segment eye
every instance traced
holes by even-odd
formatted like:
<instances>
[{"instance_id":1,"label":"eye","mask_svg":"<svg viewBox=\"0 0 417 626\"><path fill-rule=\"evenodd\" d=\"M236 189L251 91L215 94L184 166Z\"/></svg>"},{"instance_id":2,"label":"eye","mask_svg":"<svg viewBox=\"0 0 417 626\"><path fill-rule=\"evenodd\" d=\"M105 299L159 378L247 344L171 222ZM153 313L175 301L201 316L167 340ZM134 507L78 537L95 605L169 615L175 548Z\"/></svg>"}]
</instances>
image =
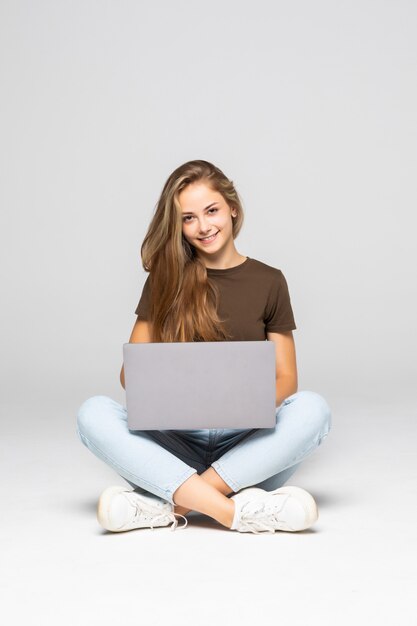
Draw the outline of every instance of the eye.
<instances>
[{"instance_id":1,"label":"eye","mask_svg":"<svg viewBox=\"0 0 417 626\"><path fill-rule=\"evenodd\" d=\"M193 218L194 217L190 215L183 217L183 222L186 223L188 223L188 220ZM212 208L207 211L212 211L216 212L220 209L216 208Z\"/></svg>"}]
</instances>

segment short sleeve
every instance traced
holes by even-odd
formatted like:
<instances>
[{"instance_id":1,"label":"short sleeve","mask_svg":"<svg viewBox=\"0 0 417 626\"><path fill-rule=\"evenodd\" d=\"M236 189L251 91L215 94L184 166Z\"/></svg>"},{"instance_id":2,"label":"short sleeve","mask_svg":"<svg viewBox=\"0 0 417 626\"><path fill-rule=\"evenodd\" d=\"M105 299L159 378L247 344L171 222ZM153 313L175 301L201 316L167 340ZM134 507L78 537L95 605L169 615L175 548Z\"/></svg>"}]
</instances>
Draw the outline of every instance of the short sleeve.
<instances>
[{"instance_id":1,"label":"short sleeve","mask_svg":"<svg viewBox=\"0 0 417 626\"><path fill-rule=\"evenodd\" d=\"M277 273L273 280L269 295L264 317L265 332L279 332L297 329L294 318L288 286L284 275L281 270L277 270Z\"/></svg>"},{"instance_id":2,"label":"short sleeve","mask_svg":"<svg viewBox=\"0 0 417 626\"><path fill-rule=\"evenodd\" d=\"M150 293L149 274L145 282L143 287L141 296L135 311L139 319L143 320L147 320L148 316L150 300Z\"/></svg>"}]
</instances>

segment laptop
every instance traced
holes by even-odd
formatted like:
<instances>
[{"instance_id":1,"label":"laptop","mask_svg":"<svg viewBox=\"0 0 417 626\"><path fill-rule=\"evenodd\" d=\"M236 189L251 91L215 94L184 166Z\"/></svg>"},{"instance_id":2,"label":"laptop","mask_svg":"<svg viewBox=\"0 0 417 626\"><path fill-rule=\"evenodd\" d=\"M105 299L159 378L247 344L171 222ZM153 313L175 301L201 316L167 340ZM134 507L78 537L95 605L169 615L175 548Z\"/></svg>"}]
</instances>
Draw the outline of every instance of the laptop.
<instances>
[{"instance_id":1,"label":"laptop","mask_svg":"<svg viewBox=\"0 0 417 626\"><path fill-rule=\"evenodd\" d=\"M276 382L275 343L266 340L252 341L177 342L123 343L123 357L126 395L127 422L129 430L168 430L273 428L276 424Z\"/></svg>"}]
</instances>

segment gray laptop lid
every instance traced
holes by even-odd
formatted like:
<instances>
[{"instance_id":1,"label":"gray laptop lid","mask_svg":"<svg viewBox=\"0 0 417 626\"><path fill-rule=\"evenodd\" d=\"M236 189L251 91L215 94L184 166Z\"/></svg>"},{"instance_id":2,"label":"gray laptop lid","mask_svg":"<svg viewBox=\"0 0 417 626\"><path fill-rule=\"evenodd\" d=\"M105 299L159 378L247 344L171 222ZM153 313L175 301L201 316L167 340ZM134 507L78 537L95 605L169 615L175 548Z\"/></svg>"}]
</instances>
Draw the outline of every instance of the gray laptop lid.
<instances>
[{"instance_id":1,"label":"gray laptop lid","mask_svg":"<svg viewBox=\"0 0 417 626\"><path fill-rule=\"evenodd\" d=\"M216 342L187 342L131 343L123 344L123 357L125 380L128 429L135 430L206 429L226 428L231 429L273 428L276 424L276 387L275 344L270 341L220 341Z\"/></svg>"}]
</instances>

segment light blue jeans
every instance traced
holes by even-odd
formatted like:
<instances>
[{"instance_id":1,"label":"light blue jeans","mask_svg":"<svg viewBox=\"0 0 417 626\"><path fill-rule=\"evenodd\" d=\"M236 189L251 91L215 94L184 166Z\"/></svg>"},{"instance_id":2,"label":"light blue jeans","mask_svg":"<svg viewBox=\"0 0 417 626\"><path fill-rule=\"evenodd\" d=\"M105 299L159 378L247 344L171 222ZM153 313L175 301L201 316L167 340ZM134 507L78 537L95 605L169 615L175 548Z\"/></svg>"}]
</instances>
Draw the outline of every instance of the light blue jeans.
<instances>
[{"instance_id":1,"label":"light blue jeans","mask_svg":"<svg viewBox=\"0 0 417 626\"><path fill-rule=\"evenodd\" d=\"M164 430L141 431L128 429L126 408L109 397L101 395L90 397L79 408L77 416L77 432L80 439L87 448L112 468L138 492L150 492L174 504L173 495L177 488L195 473L201 474L211 465L231 489L229 496L249 486L256 486L270 491L283 485L294 472L303 459L317 448L328 434L331 427L331 411L325 399L316 392L304 390L288 396L276 410L276 424L275 428L235 429Z\"/></svg>"}]
</instances>

